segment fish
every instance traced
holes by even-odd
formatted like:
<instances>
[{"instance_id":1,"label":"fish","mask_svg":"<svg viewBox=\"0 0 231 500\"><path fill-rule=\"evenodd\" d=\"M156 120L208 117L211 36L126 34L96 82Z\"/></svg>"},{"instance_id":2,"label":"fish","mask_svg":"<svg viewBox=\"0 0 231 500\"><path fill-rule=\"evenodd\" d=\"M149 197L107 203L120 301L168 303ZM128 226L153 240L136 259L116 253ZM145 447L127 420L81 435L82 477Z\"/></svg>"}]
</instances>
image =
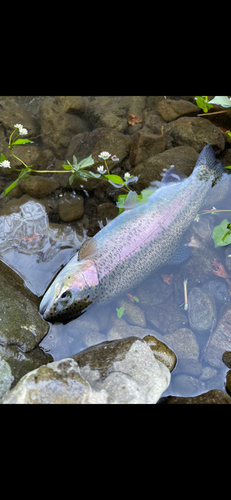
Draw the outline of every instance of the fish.
<instances>
[{"instance_id":1,"label":"fish","mask_svg":"<svg viewBox=\"0 0 231 500\"><path fill-rule=\"evenodd\" d=\"M145 203L123 212L104 227L92 238L86 239L79 251L59 273L49 287L41 301L39 310L44 319L51 322L66 321L83 313L89 305L96 303L100 305L105 304L126 293L135 286L141 283L150 274L169 262L174 264L174 253L179 256L178 248L184 233L190 224L195 218L204 202L207 192L221 179L224 172L224 166L222 162L218 162L212 146L206 145L201 152L191 175L185 178L171 166L164 174L161 183L161 187L155 190Z\"/></svg>"}]
</instances>

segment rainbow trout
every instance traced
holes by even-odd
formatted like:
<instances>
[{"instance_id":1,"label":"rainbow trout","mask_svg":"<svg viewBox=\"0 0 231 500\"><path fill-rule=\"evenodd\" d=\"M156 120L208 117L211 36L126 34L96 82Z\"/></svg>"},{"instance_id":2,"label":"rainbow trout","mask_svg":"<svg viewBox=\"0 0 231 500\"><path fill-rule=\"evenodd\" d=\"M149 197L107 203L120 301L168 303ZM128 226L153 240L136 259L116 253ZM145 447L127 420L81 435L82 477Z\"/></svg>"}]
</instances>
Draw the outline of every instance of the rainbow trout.
<instances>
[{"instance_id":1,"label":"rainbow trout","mask_svg":"<svg viewBox=\"0 0 231 500\"><path fill-rule=\"evenodd\" d=\"M224 167L222 162L217 163L215 154L212 147L209 145L204 147L198 158L196 165L190 177L180 180L178 175L172 167L166 172L161 183L161 187L150 196L147 202L132 209L124 212L110 222L92 238L87 239L76 254L57 276L45 294L40 305L40 312L46 320L53 322L77 316L95 300L99 305L108 302L132 288L141 282L152 272L170 261L171 257L177 249L184 233L197 214L203 204L207 192L222 176Z\"/></svg>"}]
</instances>

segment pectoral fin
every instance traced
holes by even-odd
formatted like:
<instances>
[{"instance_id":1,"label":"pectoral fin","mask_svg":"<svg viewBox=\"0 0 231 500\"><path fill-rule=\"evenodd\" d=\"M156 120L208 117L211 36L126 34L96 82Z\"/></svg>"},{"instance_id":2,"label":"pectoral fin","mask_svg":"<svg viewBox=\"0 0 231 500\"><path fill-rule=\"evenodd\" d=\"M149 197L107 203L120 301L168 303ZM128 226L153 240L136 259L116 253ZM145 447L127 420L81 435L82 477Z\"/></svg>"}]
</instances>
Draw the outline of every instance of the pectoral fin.
<instances>
[{"instance_id":1,"label":"pectoral fin","mask_svg":"<svg viewBox=\"0 0 231 500\"><path fill-rule=\"evenodd\" d=\"M97 242L93 239L95 238L87 238L82 245L78 253L78 261L79 261L92 255L96 252L97 248Z\"/></svg>"}]
</instances>

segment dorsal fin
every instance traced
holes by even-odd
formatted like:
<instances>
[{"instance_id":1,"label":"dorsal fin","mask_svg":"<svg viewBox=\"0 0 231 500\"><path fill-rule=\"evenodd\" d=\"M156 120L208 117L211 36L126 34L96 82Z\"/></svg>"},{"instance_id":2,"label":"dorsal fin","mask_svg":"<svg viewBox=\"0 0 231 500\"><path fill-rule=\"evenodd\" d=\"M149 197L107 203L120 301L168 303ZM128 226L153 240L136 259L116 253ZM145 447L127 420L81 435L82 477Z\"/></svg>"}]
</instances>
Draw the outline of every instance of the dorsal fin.
<instances>
[{"instance_id":1,"label":"dorsal fin","mask_svg":"<svg viewBox=\"0 0 231 500\"><path fill-rule=\"evenodd\" d=\"M97 244L96 240L93 239L95 238L87 238L82 245L78 253L78 261L90 256L90 255L94 254L97 249Z\"/></svg>"},{"instance_id":2,"label":"dorsal fin","mask_svg":"<svg viewBox=\"0 0 231 500\"><path fill-rule=\"evenodd\" d=\"M161 181L161 184L164 184L172 182L179 182L186 178L186 176L181 172L174 167L174 165L171 165L169 169L165 172Z\"/></svg>"}]
</instances>

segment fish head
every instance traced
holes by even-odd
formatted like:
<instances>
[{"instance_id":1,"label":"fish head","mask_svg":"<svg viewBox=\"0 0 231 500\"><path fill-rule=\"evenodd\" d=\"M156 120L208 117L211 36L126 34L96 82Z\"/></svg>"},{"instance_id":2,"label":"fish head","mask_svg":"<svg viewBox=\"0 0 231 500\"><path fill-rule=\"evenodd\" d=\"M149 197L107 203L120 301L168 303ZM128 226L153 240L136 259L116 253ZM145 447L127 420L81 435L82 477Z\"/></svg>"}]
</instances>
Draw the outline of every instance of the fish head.
<instances>
[{"instance_id":1,"label":"fish head","mask_svg":"<svg viewBox=\"0 0 231 500\"><path fill-rule=\"evenodd\" d=\"M94 261L90 259L85 259L78 262L75 256L63 269L57 276L46 292L40 304L39 312L45 320L52 322L56 322L71 318L80 315L86 307L88 307L97 297L99 293L99 282L97 269Z\"/></svg>"}]
</instances>

